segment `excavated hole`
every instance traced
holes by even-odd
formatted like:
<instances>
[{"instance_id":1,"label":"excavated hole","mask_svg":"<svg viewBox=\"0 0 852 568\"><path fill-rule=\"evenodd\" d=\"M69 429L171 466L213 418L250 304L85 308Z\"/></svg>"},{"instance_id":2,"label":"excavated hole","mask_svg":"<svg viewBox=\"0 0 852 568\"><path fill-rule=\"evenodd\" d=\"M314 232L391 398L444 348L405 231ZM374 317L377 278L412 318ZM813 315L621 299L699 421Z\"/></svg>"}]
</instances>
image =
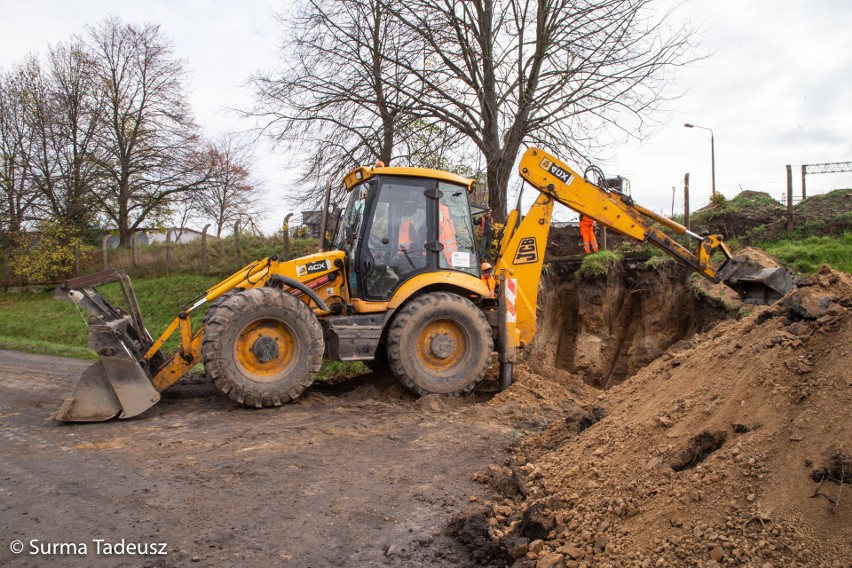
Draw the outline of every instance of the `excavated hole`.
<instances>
[{"instance_id":1,"label":"excavated hole","mask_svg":"<svg viewBox=\"0 0 852 568\"><path fill-rule=\"evenodd\" d=\"M692 468L703 461L712 453L722 447L727 438L727 433L723 431L709 432L711 431L703 431L689 440L687 447L682 450L676 461L671 464L672 469L677 472Z\"/></svg>"},{"instance_id":2,"label":"excavated hole","mask_svg":"<svg viewBox=\"0 0 852 568\"><path fill-rule=\"evenodd\" d=\"M605 279L589 281L577 280L571 267L560 265L551 270L540 299L539 328L534 345L536 356L548 364L580 376L592 387L607 389L619 384L664 353L675 344L697 333L705 332L722 320L735 317L735 313L717 300L706 296L696 296L686 284L690 270L673 263L667 263L654 270L646 269L642 258L624 263L623 268L610 273Z\"/></svg>"}]
</instances>

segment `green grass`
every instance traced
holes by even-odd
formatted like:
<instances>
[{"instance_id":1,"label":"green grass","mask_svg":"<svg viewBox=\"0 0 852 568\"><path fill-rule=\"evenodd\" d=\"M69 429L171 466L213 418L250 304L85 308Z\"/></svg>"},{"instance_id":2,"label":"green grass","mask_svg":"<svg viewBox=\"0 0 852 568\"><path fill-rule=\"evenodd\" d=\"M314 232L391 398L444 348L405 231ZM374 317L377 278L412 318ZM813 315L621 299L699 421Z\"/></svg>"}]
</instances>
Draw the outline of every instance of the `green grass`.
<instances>
[{"instance_id":1,"label":"green grass","mask_svg":"<svg viewBox=\"0 0 852 568\"><path fill-rule=\"evenodd\" d=\"M829 264L832 268L852 274L852 233L846 233L841 236L810 237L796 240L785 240L768 243L762 243L758 246L798 273L805 274L815 274L823 263Z\"/></svg>"},{"instance_id":2,"label":"green grass","mask_svg":"<svg viewBox=\"0 0 852 568\"><path fill-rule=\"evenodd\" d=\"M53 299L52 292L14 293L0 291L0 349L6 349L90 359L96 357L87 347L87 314L81 313L73 303ZM177 276L143 279L133 283L146 326L155 338L162 333L183 306L217 282L218 278L201 276L181 275ZM101 292L109 301L121 304L118 300L121 296L117 283L100 287ZM176 336L166 345L166 351L175 350L179 341ZM198 324L203 311L193 320Z\"/></svg>"},{"instance_id":3,"label":"green grass","mask_svg":"<svg viewBox=\"0 0 852 568\"><path fill-rule=\"evenodd\" d=\"M602 251L591 254L585 256L581 265L576 272L576 277L583 279L594 279L602 277L609 273L609 271L620 264L622 259L621 255L617 253L609 251Z\"/></svg>"},{"instance_id":4,"label":"green grass","mask_svg":"<svg viewBox=\"0 0 852 568\"><path fill-rule=\"evenodd\" d=\"M96 354L87 347L87 314L82 314L72 302L54 300L51 292L29 292L13 293L0 291L0 349L12 350L85 359L97 359ZM176 275L168 277L149 278L132 281L146 327L156 339L179 313L180 309L219 281L218 277L192 275ZM347 379L368 372L367 366L360 362L325 361L317 380ZM119 286L115 283L99 287L99 291L113 304L124 306ZM179 333L175 332L162 350L169 355L179 347ZM193 327L197 329L207 305L192 314ZM198 365L195 371L204 372Z\"/></svg>"},{"instance_id":5,"label":"green grass","mask_svg":"<svg viewBox=\"0 0 852 568\"><path fill-rule=\"evenodd\" d=\"M659 270L661 266L674 263L676 262L674 258L660 249L656 247L645 245L644 250L649 256L648 260L644 264L644 268L647 270Z\"/></svg>"},{"instance_id":6,"label":"green grass","mask_svg":"<svg viewBox=\"0 0 852 568\"><path fill-rule=\"evenodd\" d=\"M316 380L321 381L344 379L349 379L362 374L369 372L369 370L363 362L357 361L323 361L323 366L317 375Z\"/></svg>"}]
</instances>

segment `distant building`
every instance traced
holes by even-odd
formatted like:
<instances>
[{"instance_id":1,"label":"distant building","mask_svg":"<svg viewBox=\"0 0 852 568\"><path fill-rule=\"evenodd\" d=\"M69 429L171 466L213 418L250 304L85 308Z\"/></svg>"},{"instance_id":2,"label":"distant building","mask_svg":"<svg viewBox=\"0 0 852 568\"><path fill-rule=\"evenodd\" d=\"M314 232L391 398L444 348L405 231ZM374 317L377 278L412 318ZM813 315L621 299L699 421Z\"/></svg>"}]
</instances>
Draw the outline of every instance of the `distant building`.
<instances>
[{"instance_id":1,"label":"distant building","mask_svg":"<svg viewBox=\"0 0 852 568\"><path fill-rule=\"evenodd\" d=\"M167 233L172 230L172 242L180 244L185 244L202 239L202 232L188 228L176 228L170 229L162 228L144 228L136 230L136 245L143 245L165 243L167 240ZM110 234L107 239L107 247L114 249L119 247L120 241L119 236L115 234ZM216 238L215 236L208 233L208 238Z\"/></svg>"}]
</instances>

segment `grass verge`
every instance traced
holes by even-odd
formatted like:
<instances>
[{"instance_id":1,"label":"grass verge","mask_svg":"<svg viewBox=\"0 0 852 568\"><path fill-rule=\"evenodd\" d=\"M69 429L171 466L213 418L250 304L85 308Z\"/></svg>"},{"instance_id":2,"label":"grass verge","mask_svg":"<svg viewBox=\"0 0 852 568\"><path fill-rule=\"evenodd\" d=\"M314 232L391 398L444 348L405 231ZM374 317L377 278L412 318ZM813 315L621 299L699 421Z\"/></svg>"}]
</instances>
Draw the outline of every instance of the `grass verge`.
<instances>
[{"instance_id":1,"label":"grass verge","mask_svg":"<svg viewBox=\"0 0 852 568\"><path fill-rule=\"evenodd\" d=\"M50 292L27 292L13 293L0 291L0 349L95 360L97 355L88 348L87 314L81 313L73 303L55 300ZM146 326L156 339L184 306L220 280L216 277L193 275L172 275L174 276L142 279L132 282ZM325 361L316 380L348 379L369 371L362 362ZM99 287L99 291L112 303L123 306L123 299L118 285L114 283ZM164 346L164 353L169 354L179 347L179 333L175 333ZM195 330L199 326L205 309L199 309L192 317ZM194 371L204 371L198 365Z\"/></svg>"},{"instance_id":2,"label":"grass verge","mask_svg":"<svg viewBox=\"0 0 852 568\"><path fill-rule=\"evenodd\" d=\"M37 353L93 359L97 356L87 347L88 335L86 320L88 315L79 311L73 303L55 300L50 292L25 292L15 293L0 291L0 349L9 349ZM214 277L179 275L178 276L143 279L133 283L146 326L156 338L176 316L182 306L200 294L217 281ZM117 284L111 284L99 288L103 295L110 301L120 305L121 295ZM174 336L166 346L166 351L174 350L178 344L179 338ZM197 320L193 318L197 325L200 321L200 312Z\"/></svg>"},{"instance_id":3,"label":"grass verge","mask_svg":"<svg viewBox=\"0 0 852 568\"><path fill-rule=\"evenodd\" d=\"M809 237L804 239L788 240L759 244L758 246L798 273L805 274L813 274L817 272L822 264L829 264L832 268L852 274L852 233L847 232L840 236Z\"/></svg>"}]
</instances>

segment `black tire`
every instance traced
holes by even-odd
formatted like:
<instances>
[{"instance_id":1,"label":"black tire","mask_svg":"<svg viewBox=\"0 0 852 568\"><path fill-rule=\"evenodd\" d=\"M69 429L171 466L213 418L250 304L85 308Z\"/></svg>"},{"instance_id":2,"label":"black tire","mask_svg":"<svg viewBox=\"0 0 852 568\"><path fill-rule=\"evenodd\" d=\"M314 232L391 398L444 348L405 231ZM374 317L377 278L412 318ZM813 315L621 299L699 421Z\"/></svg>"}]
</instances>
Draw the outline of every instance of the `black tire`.
<instances>
[{"instance_id":1,"label":"black tire","mask_svg":"<svg viewBox=\"0 0 852 568\"><path fill-rule=\"evenodd\" d=\"M317 318L306 304L283 290L263 287L249 290L233 295L216 307L215 311L208 319L202 344L202 357L206 372L216 388L233 400L247 406L260 408L280 405L298 397L313 381L321 366L324 348L322 330Z\"/></svg>"},{"instance_id":2,"label":"black tire","mask_svg":"<svg viewBox=\"0 0 852 568\"><path fill-rule=\"evenodd\" d=\"M384 345L382 344L377 346L374 359L362 361L366 367L375 373L382 371L388 367L388 362L387 353Z\"/></svg>"},{"instance_id":3,"label":"black tire","mask_svg":"<svg viewBox=\"0 0 852 568\"><path fill-rule=\"evenodd\" d=\"M243 291L243 289L237 288L226 292L213 301L208 308L202 319L202 324L206 325L215 313L215 312L222 304L235 295Z\"/></svg>"},{"instance_id":4,"label":"black tire","mask_svg":"<svg viewBox=\"0 0 852 568\"><path fill-rule=\"evenodd\" d=\"M423 294L410 302L395 316L388 333L387 346L388 359L393 373L404 386L421 395L435 393L455 396L471 390L482 380L489 365L493 348L491 329L483 313L471 302L460 295L442 292Z\"/></svg>"}]
</instances>

